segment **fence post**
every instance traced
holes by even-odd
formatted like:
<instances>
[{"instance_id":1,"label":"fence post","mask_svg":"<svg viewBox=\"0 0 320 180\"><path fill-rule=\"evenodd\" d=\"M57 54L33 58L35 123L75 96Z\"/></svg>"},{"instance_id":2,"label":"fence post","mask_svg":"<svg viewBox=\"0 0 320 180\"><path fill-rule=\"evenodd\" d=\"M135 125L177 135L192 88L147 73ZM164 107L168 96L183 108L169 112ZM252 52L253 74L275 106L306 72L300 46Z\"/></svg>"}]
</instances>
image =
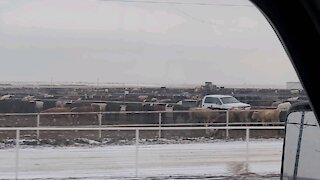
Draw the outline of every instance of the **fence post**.
<instances>
[{"instance_id":1,"label":"fence post","mask_svg":"<svg viewBox=\"0 0 320 180\"><path fill-rule=\"evenodd\" d=\"M100 128L101 128L102 124L102 113L99 113L98 116L98 121L99 125L98 123L99 128ZM101 130L102 129L99 129L99 135L98 134L100 140L101 136L102 138Z\"/></svg>"},{"instance_id":2,"label":"fence post","mask_svg":"<svg viewBox=\"0 0 320 180\"><path fill-rule=\"evenodd\" d=\"M40 115L38 112L37 117L37 128L38 128L39 128L40 124ZM37 139L39 139L40 135L40 131L37 129Z\"/></svg>"},{"instance_id":3,"label":"fence post","mask_svg":"<svg viewBox=\"0 0 320 180\"><path fill-rule=\"evenodd\" d=\"M16 150L15 163L15 178L16 180L18 179L19 169L19 153L20 137L20 131L18 128L16 131L16 141L15 143L16 147L15 145Z\"/></svg>"},{"instance_id":4,"label":"fence post","mask_svg":"<svg viewBox=\"0 0 320 180\"><path fill-rule=\"evenodd\" d=\"M248 167L249 161L249 142L250 134L250 130L248 127L246 130L246 170L248 174L248 170L249 166Z\"/></svg>"},{"instance_id":5,"label":"fence post","mask_svg":"<svg viewBox=\"0 0 320 180\"><path fill-rule=\"evenodd\" d=\"M161 129L162 119L162 115L163 114L159 113L159 127L158 138L161 138L162 134L161 133Z\"/></svg>"},{"instance_id":6,"label":"fence post","mask_svg":"<svg viewBox=\"0 0 320 180\"><path fill-rule=\"evenodd\" d=\"M136 148L136 152L135 165L135 177L138 177L138 166L139 154L138 150L140 149L138 149L139 143L139 129L136 129L135 140L136 140L135 144Z\"/></svg>"},{"instance_id":7,"label":"fence post","mask_svg":"<svg viewBox=\"0 0 320 180\"><path fill-rule=\"evenodd\" d=\"M227 126L228 128L229 122L229 110L227 110L226 113L226 128ZM226 138L229 139L229 129L227 128L226 131Z\"/></svg>"}]
</instances>

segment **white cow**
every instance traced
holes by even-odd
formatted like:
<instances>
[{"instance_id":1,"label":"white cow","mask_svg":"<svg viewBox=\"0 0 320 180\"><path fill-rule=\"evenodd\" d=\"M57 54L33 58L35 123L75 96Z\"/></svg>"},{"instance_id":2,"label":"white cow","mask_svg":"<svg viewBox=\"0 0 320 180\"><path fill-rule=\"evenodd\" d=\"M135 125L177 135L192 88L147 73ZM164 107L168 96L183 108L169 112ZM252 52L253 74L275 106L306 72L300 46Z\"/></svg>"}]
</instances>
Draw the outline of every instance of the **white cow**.
<instances>
[{"instance_id":1,"label":"white cow","mask_svg":"<svg viewBox=\"0 0 320 180\"><path fill-rule=\"evenodd\" d=\"M30 101L34 100L34 98L36 97L32 96L29 95L24 97L20 100L25 101Z\"/></svg>"},{"instance_id":2,"label":"white cow","mask_svg":"<svg viewBox=\"0 0 320 180\"><path fill-rule=\"evenodd\" d=\"M56 107L65 107L66 103L65 101L59 101L61 100L57 101L56 102Z\"/></svg>"},{"instance_id":3,"label":"white cow","mask_svg":"<svg viewBox=\"0 0 320 180\"><path fill-rule=\"evenodd\" d=\"M6 100L10 99L14 97L14 95L7 94L9 95L4 95L0 97L0 100Z\"/></svg>"},{"instance_id":4,"label":"white cow","mask_svg":"<svg viewBox=\"0 0 320 180\"><path fill-rule=\"evenodd\" d=\"M41 112L42 111L44 106L44 102L42 101L35 101L35 108L37 112Z\"/></svg>"},{"instance_id":5,"label":"white cow","mask_svg":"<svg viewBox=\"0 0 320 180\"><path fill-rule=\"evenodd\" d=\"M146 95L142 95L138 96L138 99L141 101L143 101L147 99L149 97Z\"/></svg>"},{"instance_id":6,"label":"white cow","mask_svg":"<svg viewBox=\"0 0 320 180\"><path fill-rule=\"evenodd\" d=\"M291 103L289 102L285 102L283 103L282 103L277 106L277 110L284 111L288 111L291 106Z\"/></svg>"}]
</instances>

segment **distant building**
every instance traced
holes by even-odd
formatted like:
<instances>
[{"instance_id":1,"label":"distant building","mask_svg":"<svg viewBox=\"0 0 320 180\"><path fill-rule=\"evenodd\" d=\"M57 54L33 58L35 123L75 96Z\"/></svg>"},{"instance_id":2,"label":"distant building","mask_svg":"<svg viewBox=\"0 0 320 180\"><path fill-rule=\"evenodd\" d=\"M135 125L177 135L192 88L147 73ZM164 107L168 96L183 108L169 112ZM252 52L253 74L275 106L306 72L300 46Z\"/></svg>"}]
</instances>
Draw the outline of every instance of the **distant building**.
<instances>
[{"instance_id":1,"label":"distant building","mask_svg":"<svg viewBox=\"0 0 320 180\"><path fill-rule=\"evenodd\" d=\"M204 88L207 90L212 90L218 87L211 82L205 82Z\"/></svg>"},{"instance_id":2,"label":"distant building","mask_svg":"<svg viewBox=\"0 0 320 180\"><path fill-rule=\"evenodd\" d=\"M287 82L286 84L286 88L292 90L303 90L303 88L300 82Z\"/></svg>"}]
</instances>

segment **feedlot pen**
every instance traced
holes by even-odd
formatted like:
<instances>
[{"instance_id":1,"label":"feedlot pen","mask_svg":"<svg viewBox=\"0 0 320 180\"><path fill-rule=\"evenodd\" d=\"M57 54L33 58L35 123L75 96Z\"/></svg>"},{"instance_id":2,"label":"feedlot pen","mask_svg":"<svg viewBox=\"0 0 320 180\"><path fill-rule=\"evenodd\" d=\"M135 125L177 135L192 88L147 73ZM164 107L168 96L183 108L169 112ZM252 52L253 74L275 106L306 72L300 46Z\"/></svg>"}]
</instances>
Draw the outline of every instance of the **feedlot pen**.
<instances>
[{"instance_id":1,"label":"feedlot pen","mask_svg":"<svg viewBox=\"0 0 320 180\"><path fill-rule=\"evenodd\" d=\"M180 137L189 138L203 137L224 138L229 138L236 139L245 137L245 130L222 130L194 129L186 132L182 130L172 131L163 130L161 127L188 127L233 126L280 126L284 124L277 119L272 119L267 121L263 119L252 119L252 114L256 112L262 112L266 110L234 111L220 111L204 112L178 111L167 112L163 111L138 111L116 112L85 112L79 113L75 112L59 113L24 113L0 114L0 127L88 127L92 128L113 127L159 127L160 129L141 132L140 137L149 139L160 138L176 138ZM26 139L53 139L57 141L64 141L67 139L86 138L96 140L105 138L120 139L133 139L135 135L133 131L104 131L100 130L94 131L52 131L38 130L32 131L22 131L20 136ZM251 137L260 138L274 138L283 137L283 130L261 130L259 131L251 130ZM15 133L11 131L0 131L0 140L12 139L15 138Z\"/></svg>"}]
</instances>

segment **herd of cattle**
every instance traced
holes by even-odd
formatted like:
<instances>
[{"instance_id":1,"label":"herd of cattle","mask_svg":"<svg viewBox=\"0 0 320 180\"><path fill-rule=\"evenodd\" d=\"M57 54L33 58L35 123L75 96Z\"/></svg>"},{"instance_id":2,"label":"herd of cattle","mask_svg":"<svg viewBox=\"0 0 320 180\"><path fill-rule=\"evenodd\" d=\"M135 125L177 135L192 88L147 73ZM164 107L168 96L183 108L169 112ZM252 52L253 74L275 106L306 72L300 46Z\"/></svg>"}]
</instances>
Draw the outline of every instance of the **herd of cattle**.
<instances>
[{"instance_id":1,"label":"herd of cattle","mask_svg":"<svg viewBox=\"0 0 320 180\"><path fill-rule=\"evenodd\" d=\"M187 113L183 113L186 114L179 118L184 118L183 122L188 122L188 120L193 122L214 123L225 123L227 116L230 123L258 122L265 123L265 124L275 122L279 122L284 121L286 114L291 105L290 103L287 102L279 104L276 108L272 109L248 110L232 110L228 111L228 116L225 111L218 111L205 108L190 108ZM92 103L89 105L77 107L72 107L74 108L67 107L59 102L57 102L55 107L51 108L41 111L43 113L76 112L104 112L106 108L107 104L105 103ZM173 118L174 117L172 112L164 112L168 118L171 114Z\"/></svg>"},{"instance_id":2,"label":"herd of cattle","mask_svg":"<svg viewBox=\"0 0 320 180\"><path fill-rule=\"evenodd\" d=\"M284 120L283 116L284 117L287 111L285 111L277 109L265 109L263 110L233 110L228 112L228 121L231 123L243 123L256 122L260 122L264 124L275 122L276 123ZM206 123L225 123L227 117L226 112L216 111L208 109L200 108L192 108L189 112L189 116L193 119L203 119L205 124Z\"/></svg>"},{"instance_id":3,"label":"herd of cattle","mask_svg":"<svg viewBox=\"0 0 320 180\"><path fill-rule=\"evenodd\" d=\"M101 119L102 125L127 125L132 124L136 125L141 124L147 125L148 124L155 124L159 123L159 112L153 112L145 113L144 111L132 113L131 110L120 113L109 113L106 109L109 104L105 103L67 104L61 101L57 101L52 104L54 107L47 108L46 102L38 101L33 102L38 112L45 114L40 114L41 118L41 126L67 126L98 125L100 117ZM219 125L223 125L227 122L232 123L239 123L236 125L245 125L245 123L258 123L264 125L270 125L284 121L287 112L291 105L291 103L286 102L284 103L279 103L272 109L233 110L225 111L213 110L205 108L191 108L187 111L161 111L162 124L177 124L194 123L203 126L209 126L220 123ZM1 126L15 126L18 124L23 124L26 126L34 125L34 118L29 119L13 116L1 116ZM210 130L206 130L201 133L214 137L218 136L220 132L224 132L225 131ZM102 113L88 113L90 112L106 112ZM71 114L79 112L82 114Z\"/></svg>"},{"instance_id":4,"label":"herd of cattle","mask_svg":"<svg viewBox=\"0 0 320 180\"><path fill-rule=\"evenodd\" d=\"M107 104L105 103L91 103L91 105L90 106L86 106L74 107L73 108L69 107L65 107L65 105L59 101L57 101L56 106L57 107L50 108L39 112L47 113L56 112L104 112L106 109ZM41 107L40 105L38 108L40 109ZM37 106L37 104L35 105Z\"/></svg>"},{"instance_id":5,"label":"herd of cattle","mask_svg":"<svg viewBox=\"0 0 320 180\"><path fill-rule=\"evenodd\" d=\"M278 102L274 104L274 109L248 110L233 110L228 112L228 114L226 112L216 111L210 109L202 108L190 108L187 113L185 113L178 118L183 119L178 122L192 122L215 123L225 123L228 115L228 121L231 123L256 122L268 123L273 122L279 122L284 121L285 116L288 109L290 108L291 104L290 102ZM33 101L36 111L36 112L47 113L74 112L106 112L107 103L92 103L73 105L69 105L65 103L67 102L57 100L53 106L55 107L44 108L44 101ZM171 112L166 112L164 112L169 118ZM172 115L172 117L177 118L177 115L176 116ZM159 109L161 111L165 109ZM175 120L171 122L175 122Z\"/></svg>"}]
</instances>

